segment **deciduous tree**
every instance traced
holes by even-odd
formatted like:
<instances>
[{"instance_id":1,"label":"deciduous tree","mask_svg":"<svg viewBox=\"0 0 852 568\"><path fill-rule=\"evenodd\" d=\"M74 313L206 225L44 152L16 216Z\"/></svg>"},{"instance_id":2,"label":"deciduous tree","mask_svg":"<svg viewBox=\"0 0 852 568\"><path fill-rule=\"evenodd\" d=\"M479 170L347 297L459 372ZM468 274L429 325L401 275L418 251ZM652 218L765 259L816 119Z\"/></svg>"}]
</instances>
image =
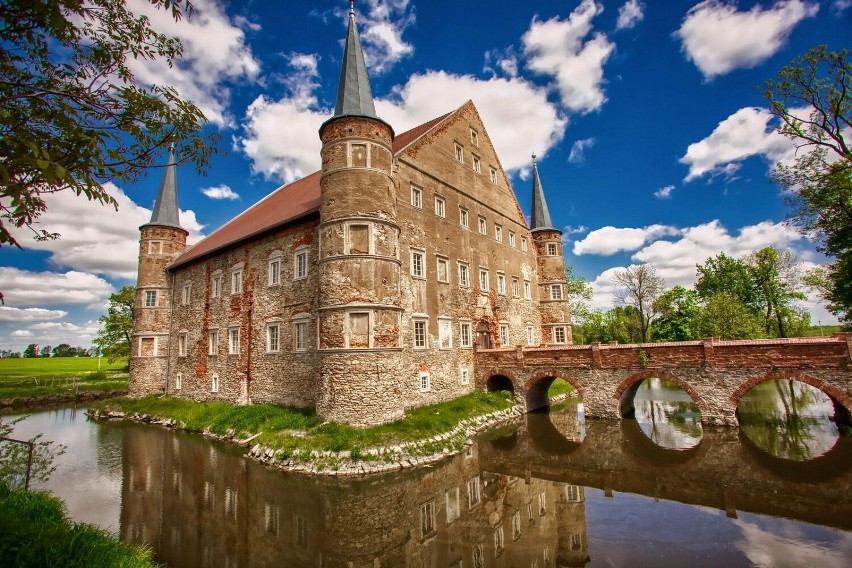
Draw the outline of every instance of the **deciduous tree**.
<instances>
[{"instance_id":1,"label":"deciduous tree","mask_svg":"<svg viewBox=\"0 0 852 568\"><path fill-rule=\"evenodd\" d=\"M664 280L659 277L655 268L649 264L644 263L639 265L633 265L625 269L616 271L613 280L621 288L616 293L616 300L623 305L634 307L637 311L639 331L639 338L642 343L647 342L649 337L648 332L651 323L656 314L654 303L664 290Z\"/></svg>"},{"instance_id":2,"label":"deciduous tree","mask_svg":"<svg viewBox=\"0 0 852 568\"><path fill-rule=\"evenodd\" d=\"M695 323L701 309L696 292L678 285L664 292L655 302L654 309L659 314L652 328L652 340L657 341L686 341L700 338Z\"/></svg>"},{"instance_id":3,"label":"deciduous tree","mask_svg":"<svg viewBox=\"0 0 852 568\"><path fill-rule=\"evenodd\" d=\"M130 351L135 295L135 286L126 286L110 296L107 313L99 318L100 328L94 342L101 350L102 354L106 356L110 362L123 358L129 357Z\"/></svg>"}]
</instances>

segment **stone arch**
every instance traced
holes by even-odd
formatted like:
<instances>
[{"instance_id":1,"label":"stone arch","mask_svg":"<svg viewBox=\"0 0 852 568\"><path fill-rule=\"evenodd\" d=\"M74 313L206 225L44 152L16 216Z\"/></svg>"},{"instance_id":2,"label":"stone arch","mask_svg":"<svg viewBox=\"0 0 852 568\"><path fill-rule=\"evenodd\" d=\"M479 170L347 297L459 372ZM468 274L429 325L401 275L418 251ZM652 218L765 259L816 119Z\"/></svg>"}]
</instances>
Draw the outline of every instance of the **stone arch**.
<instances>
[{"instance_id":1,"label":"stone arch","mask_svg":"<svg viewBox=\"0 0 852 568\"><path fill-rule=\"evenodd\" d=\"M549 400L547 396L548 389L555 379L560 378L566 381L577 391L579 396L582 397L584 392L583 386L566 372L554 369L549 369L539 372L529 378L525 383L525 394L526 408L527 412L540 409L544 409L549 407Z\"/></svg>"},{"instance_id":2,"label":"stone arch","mask_svg":"<svg viewBox=\"0 0 852 568\"><path fill-rule=\"evenodd\" d=\"M480 388L484 388L489 392L493 392L505 390L509 391L515 400L515 405L523 404L523 400L519 393L520 389L518 388L519 382L513 373L501 368L491 368L483 374L484 381Z\"/></svg>"},{"instance_id":3,"label":"stone arch","mask_svg":"<svg viewBox=\"0 0 852 568\"><path fill-rule=\"evenodd\" d=\"M807 384L819 390L828 396L834 404L838 426L844 425L848 427L852 426L852 396L824 381L800 372L784 370L772 371L753 376L742 383L730 396L730 402L736 410L740 399L750 390L754 387L769 380L793 380Z\"/></svg>"},{"instance_id":4,"label":"stone arch","mask_svg":"<svg viewBox=\"0 0 852 568\"><path fill-rule=\"evenodd\" d=\"M646 369L631 375L624 379L618 386L613 394L613 398L619 400L620 412L621 416L631 416L634 409L633 406L633 398L643 380L650 378L660 378L672 382L685 391L696 404L703 416L707 415L706 405L702 396L688 383L684 380L666 371Z\"/></svg>"}]
</instances>

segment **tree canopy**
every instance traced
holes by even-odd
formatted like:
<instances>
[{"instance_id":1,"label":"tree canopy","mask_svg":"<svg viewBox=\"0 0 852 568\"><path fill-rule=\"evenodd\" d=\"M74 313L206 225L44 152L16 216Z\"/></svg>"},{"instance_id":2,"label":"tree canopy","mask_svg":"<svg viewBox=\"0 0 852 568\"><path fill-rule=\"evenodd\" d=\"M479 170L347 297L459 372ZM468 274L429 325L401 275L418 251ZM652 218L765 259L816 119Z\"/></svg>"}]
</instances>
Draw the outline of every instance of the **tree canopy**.
<instances>
[{"instance_id":1,"label":"tree canopy","mask_svg":"<svg viewBox=\"0 0 852 568\"><path fill-rule=\"evenodd\" d=\"M45 196L64 189L101 204L118 206L104 185L108 182L132 183L156 163L165 148L176 142L179 163L193 163L200 173L207 167L219 135L201 132L206 119L199 108L180 97L173 87L138 84L131 68L132 60L160 60L171 67L182 54L181 40L155 31L146 16L132 13L121 0L5 0L0 15L0 157L0 245L22 246L10 231L11 227L29 227L39 240L58 238L58 234L32 226L47 209ZM166 10L176 21L193 10L189 0L148 0L153 9Z\"/></svg>"},{"instance_id":2,"label":"tree canopy","mask_svg":"<svg viewBox=\"0 0 852 568\"><path fill-rule=\"evenodd\" d=\"M614 281L620 288L615 297L622 305L635 307L638 319L639 337L641 342L647 342L649 338L649 327L656 314L654 305L657 299L664 290L664 282L652 265L645 263L638 265L634 265L616 272L613 277Z\"/></svg>"},{"instance_id":3,"label":"tree canopy","mask_svg":"<svg viewBox=\"0 0 852 568\"><path fill-rule=\"evenodd\" d=\"M97 336L94 340L95 345L100 348L102 354L107 356L109 362L129 357L130 353L134 306L136 291L134 286L126 286L110 296L107 313L99 318L100 328Z\"/></svg>"}]
</instances>

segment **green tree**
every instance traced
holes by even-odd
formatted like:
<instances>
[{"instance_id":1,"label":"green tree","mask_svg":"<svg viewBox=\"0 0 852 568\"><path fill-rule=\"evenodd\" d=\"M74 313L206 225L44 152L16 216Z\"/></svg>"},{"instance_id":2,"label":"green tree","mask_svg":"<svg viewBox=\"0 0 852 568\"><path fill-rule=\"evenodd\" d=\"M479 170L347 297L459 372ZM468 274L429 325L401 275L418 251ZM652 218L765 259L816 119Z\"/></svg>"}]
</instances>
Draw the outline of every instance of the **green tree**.
<instances>
[{"instance_id":1,"label":"green tree","mask_svg":"<svg viewBox=\"0 0 852 568\"><path fill-rule=\"evenodd\" d=\"M773 180L790 192L789 202L794 210L789 219L807 237L817 240L819 250L836 259L826 267L830 285L823 296L828 302L829 309L852 325L852 211L852 93L852 61L847 50L829 53L824 45L810 50L780 70L776 79L765 82L765 94L773 113L780 119L778 132L794 141L797 147L796 160L791 164L778 163L773 172Z\"/></svg>"},{"instance_id":2,"label":"green tree","mask_svg":"<svg viewBox=\"0 0 852 568\"><path fill-rule=\"evenodd\" d=\"M655 268L651 264L644 263L639 265L633 265L629 267L615 272L613 280L620 288L616 293L616 300L623 305L635 308L638 318L637 322L639 329L638 340L644 343L648 341L650 325L656 315L654 304L664 289L664 281L657 273Z\"/></svg>"},{"instance_id":3,"label":"green tree","mask_svg":"<svg viewBox=\"0 0 852 568\"><path fill-rule=\"evenodd\" d=\"M768 336L789 337L794 328L798 331L802 326L803 314L796 310L794 301L808 299L800 290L802 279L799 263L790 251L779 251L773 247L767 247L743 259L756 291L758 307L762 308L763 313L764 327ZM809 315L806 324L809 328Z\"/></svg>"},{"instance_id":4,"label":"green tree","mask_svg":"<svg viewBox=\"0 0 852 568\"><path fill-rule=\"evenodd\" d=\"M123 358L129 357L130 353L134 306L136 290L134 286L124 286L121 290L110 296L107 313L99 318L100 327L97 336L93 341L110 362Z\"/></svg>"},{"instance_id":5,"label":"green tree","mask_svg":"<svg viewBox=\"0 0 852 568\"><path fill-rule=\"evenodd\" d=\"M753 339L765 337L765 333L762 320L750 307L746 305L736 296L725 292L720 292L707 299L695 322L695 326L699 337L719 337L724 340L747 339Z\"/></svg>"},{"instance_id":6,"label":"green tree","mask_svg":"<svg viewBox=\"0 0 852 568\"><path fill-rule=\"evenodd\" d=\"M170 143L177 142L179 163L193 162L200 173L206 168L219 134L202 134L205 117L195 105L180 98L172 86L139 85L128 63L134 60L159 60L173 66L183 52L179 39L155 31L146 16L132 14L122 0L5 0L0 11L0 157L0 245L21 246L10 231L10 226L31 228L38 240L58 238L58 234L32 227L47 207L44 196L64 189L101 204L118 206L103 184L107 182L132 183L150 168ZM147 0L154 9L167 10L176 21L193 10L189 0Z\"/></svg>"},{"instance_id":7,"label":"green tree","mask_svg":"<svg viewBox=\"0 0 852 568\"><path fill-rule=\"evenodd\" d=\"M580 325L587 318L591 311L588 302L592 300L593 292L591 287L583 277L578 276L573 273L573 269L570 265L566 267L566 295L569 305L571 317L572 325Z\"/></svg>"},{"instance_id":8,"label":"green tree","mask_svg":"<svg viewBox=\"0 0 852 568\"><path fill-rule=\"evenodd\" d=\"M595 342L607 343L612 341L616 341L623 344L639 342L640 338L639 318L638 311L632 306L617 306L609 310L596 310L590 311L585 319L578 327L574 329L575 333L574 339L576 344L589 344Z\"/></svg>"},{"instance_id":9,"label":"green tree","mask_svg":"<svg viewBox=\"0 0 852 568\"><path fill-rule=\"evenodd\" d=\"M696 265L698 279L694 287L700 298L705 301L718 293L722 292L735 296L744 304L748 306L757 306L757 293L747 266L740 260L729 256L724 253L720 253L715 257L707 259L703 265Z\"/></svg>"},{"instance_id":10,"label":"green tree","mask_svg":"<svg viewBox=\"0 0 852 568\"><path fill-rule=\"evenodd\" d=\"M695 327L696 319L701 309L698 299L698 294L692 290L688 290L681 286L675 286L662 294L655 303L654 309L659 315L652 327L652 340L657 341L684 341L698 339L699 335Z\"/></svg>"},{"instance_id":11,"label":"green tree","mask_svg":"<svg viewBox=\"0 0 852 568\"><path fill-rule=\"evenodd\" d=\"M29 344L26 348L23 353L23 358L35 358L39 357L39 344Z\"/></svg>"}]
</instances>

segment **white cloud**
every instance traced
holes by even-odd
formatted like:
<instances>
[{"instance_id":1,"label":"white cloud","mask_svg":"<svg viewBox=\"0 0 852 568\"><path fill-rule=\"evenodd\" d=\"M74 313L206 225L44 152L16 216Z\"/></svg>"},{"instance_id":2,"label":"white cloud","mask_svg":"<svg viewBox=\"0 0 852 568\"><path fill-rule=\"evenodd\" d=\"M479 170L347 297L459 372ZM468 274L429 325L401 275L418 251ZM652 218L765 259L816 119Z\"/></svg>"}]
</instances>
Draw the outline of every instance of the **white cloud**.
<instances>
[{"instance_id":1,"label":"white cloud","mask_svg":"<svg viewBox=\"0 0 852 568\"><path fill-rule=\"evenodd\" d=\"M486 51L484 57L485 61L483 71L496 75L501 74L508 77L517 77L519 72L519 64L518 57L513 48L510 47L502 50L497 49Z\"/></svg>"},{"instance_id":2,"label":"white cloud","mask_svg":"<svg viewBox=\"0 0 852 568\"><path fill-rule=\"evenodd\" d=\"M139 82L173 86L181 96L187 98L200 107L210 121L221 126L230 123L228 108L230 96L229 84L237 81L254 80L260 71L260 66L247 45L244 31L240 26L255 29L256 25L248 24L244 18L236 18L232 25L220 0L193 0L194 12L177 22L172 18L170 10L154 10L147 0L128 0L128 6L134 13L145 14L150 18L152 27L162 33L180 38L183 46L183 55L171 68L161 61L152 61L141 58L131 59L129 63Z\"/></svg>"},{"instance_id":3,"label":"white cloud","mask_svg":"<svg viewBox=\"0 0 852 568\"><path fill-rule=\"evenodd\" d=\"M18 322L33 321L39 321L59 319L64 317L69 313L63 310L52 310L40 308L27 308L23 309L7 306L0 306L0 321L14 321Z\"/></svg>"},{"instance_id":4,"label":"white cloud","mask_svg":"<svg viewBox=\"0 0 852 568\"><path fill-rule=\"evenodd\" d=\"M688 11L679 30L674 34L682 40L682 48L688 59L694 62L707 80L735 69L753 67L775 54L785 43L792 29L803 19L815 16L820 5L799 0L780 0L767 10L758 4L747 12L739 12L735 3L728 3L717 0L704 0Z\"/></svg>"},{"instance_id":5,"label":"white cloud","mask_svg":"<svg viewBox=\"0 0 852 568\"><path fill-rule=\"evenodd\" d=\"M74 271L64 273L46 272L33 272L11 267L0 267L0 289L4 293L6 305L36 306L78 304L100 307L106 300L107 296L113 292L113 287L105 280L95 275ZM54 310L43 310L46 312Z\"/></svg>"},{"instance_id":6,"label":"white cloud","mask_svg":"<svg viewBox=\"0 0 852 568\"><path fill-rule=\"evenodd\" d=\"M58 232L61 236L58 240L36 241L28 230L12 228L12 232L24 248L51 252L50 261L53 265L128 279L136 279L139 238L139 226L150 220L152 210L136 204L120 189L112 183L105 183L105 192L115 197L119 210L90 201L67 190L43 196L48 209L33 226L52 232ZM203 226L198 223L194 211L180 211L180 224L191 233L188 239L191 244L198 240ZM153 203L156 190L152 187L150 194Z\"/></svg>"},{"instance_id":7,"label":"white cloud","mask_svg":"<svg viewBox=\"0 0 852 568\"><path fill-rule=\"evenodd\" d=\"M629 0L619 8L616 30L625 29L629 29L634 27L644 19L644 4L637 0Z\"/></svg>"},{"instance_id":8,"label":"white cloud","mask_svg":"<svg viewBox=\"0 0 852 568\"><path fill-rule=\"evenodd\" d=\"M637 250L646 243L664 236L670 236L678 234L680 230L670 226L657 224L642 228L619 228L608 226L592 231L583 239L574 243L573 250L575 255L592 254L607 256L623 251Z\"/></svg>"},{"instance_id":9,"label":"white cloud","mask_svg":"<svg viewBox=\"0 0 852 568\"><path fill-rule=\"evenodd\" d=\"M852 6L852 0L835 0L832 5L834 12L839 15L844 11Z\"/></svg>"},{"instance_id":10,"label":"white cloud","mask_svg":"<svg viewBox=\"0 0 852 568\"><path fill-rule=\"evenodd\" d=\"M34 335L31 331L27 330L17 330L13 332L12 331L11 336L16 337L31 337Z\"/></svg>"},{"instance_id":11,"label":"white cloud","mask_svg":"<svg viewBox=\"0 0 852 568\"><path fill-rule=\"evenodd\" d=\"M585 161L585 156L584 154L585 150L591 148L596 142L596 138L587 138L575 141L571 148L568 159L569 162L574 163L581 163Z\"/></svg>"},{"instance_id":12,"label":"white cloud","mask_svg":"<svg viewBox=\"0 0 852 568\"><path fill-rule=\"evenodd\" d=\"M414 52L414 46L402 39L403 32L415 22L415 15L410 0L367 0L367 9L365 13L359 7L356 20L367 66L370 72L380 74L387 71L403 58L410 55Z\"/></svg>"},{"instance_id":13,"label":"white cloud","mask_svg":"<svg viewBox=\"0 0 852 568\"><path fill-rule=\"evenodd\" d=\"M92 340L96 337L99 327L98 321L89 321L81 324L77 324L69 322L53 322L41 323L32 325L29 329L31 333L29 342L34 342L43 345L51 344L55 346L62 343L66 343L73 346L79 346L87 348L92 344Z\"/></svg>"},{"instance_id":14,"label":"white cloud","mask_svg":"<svg viewBox=\"0 0 852 568\"><path fill-rule=\"evenodd\" d=\"M654 196L659 199L671 199L672 194L675 188L675 185L668 185L661 188L654 192Z\"/></svg>"},{"instance_id":15,"label":"white cloud","mask_svg":"<svg viewBox=\"0 0 852 568\"><path fill-rule=\"evenodd\" d=\"M768 109L753 107L746 107L739 110L721 122L707 138L689 145L685 154L679 161L689 166L689 172L683 181L689 181L707 174L716 175L720 174L731 175L739 169L742 161L751 156L762 155L772 164L779 161L791 159L795 151L794 143L778 133L768 124L773 117Z\"/></svg>"},{"instance_id":16,"label":"white cloud","mask_svg":"<svg viewBox=\"0 0 852 568\"><path fill-rule=\"evenodd\" d=\"M206 196L215 200L237 200L240 196L228 186L223 184L224 185L215 186L204 188L200 191Z\"/></svg>"},{"instance_id":17,"label":"white cloud","mask_svg":"<svg viewBox=\"0 0 852 568\"><path fill-rule=\"evenodd\" d=\"M593 0L585 0L565 19L555 17L546 21L533 20L529 29L522 38L527 67L537 73L554 77L564 106L574 112L587 113L599 109L606 100L602 87L603 81L603 65L616 47L604 34L599 32L587 39L592 29L592 19L603 11L602 5Z\"/></svg>"}]
</instances>

